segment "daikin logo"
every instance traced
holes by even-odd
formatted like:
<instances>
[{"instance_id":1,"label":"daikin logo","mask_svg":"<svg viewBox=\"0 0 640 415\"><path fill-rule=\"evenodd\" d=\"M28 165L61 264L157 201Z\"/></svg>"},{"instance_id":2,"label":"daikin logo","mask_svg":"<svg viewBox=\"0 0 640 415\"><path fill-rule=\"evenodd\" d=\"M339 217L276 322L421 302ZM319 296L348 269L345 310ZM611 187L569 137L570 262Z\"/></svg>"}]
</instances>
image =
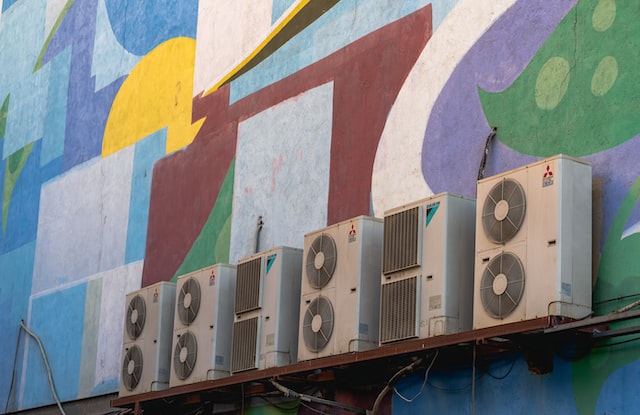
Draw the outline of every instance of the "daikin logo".
<instances>
[{"instance_id":1,"label":"daikin logo","mask_svg":"<svg viewBox=\"0 0 640 415\"><path fill-rule=\"evenodd\" d=\"M276 259L277 255L276 253L272 254L267 257L266 274L268 274L272 266Z\"/></svg>"},{"instance_id":2,"label":"daikin logo","mask_svg":"<svg viewBox=\"0 0 640 415\"><path fill-rule=\"evenodd\" d=\"M427 227L434 216L440 205L440 201L426 205L426 210L425 227Z\"/></svg>"}]
</instances>

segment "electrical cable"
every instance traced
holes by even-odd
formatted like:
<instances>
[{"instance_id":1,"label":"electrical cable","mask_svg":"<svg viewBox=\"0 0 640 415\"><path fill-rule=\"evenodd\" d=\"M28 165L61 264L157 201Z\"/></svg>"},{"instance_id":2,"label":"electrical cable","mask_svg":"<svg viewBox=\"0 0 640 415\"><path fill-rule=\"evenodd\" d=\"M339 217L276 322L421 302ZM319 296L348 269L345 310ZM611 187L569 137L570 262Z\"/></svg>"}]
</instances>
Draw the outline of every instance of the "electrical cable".
<instances>
[{"instance_id":1,"label":"electrical cable","mask_svg":"<svg viewBox=\"0 0 640 415\"><path fill-rule=\"evenodd\" d=\"M411 398L407 398L400 393L394 385L393 389L394 393L404 401L408 403L412 403L415 399L421 395L427 382L429 373L437 358L440 350L436 350L436 352L425 372L424 376L424 380L421 386L419 391Z\"/></svg>"},{"instance_id":2,"label":"electrical cable","mask_svg":"<svg viewBox=\"0 0 640 415\"><path fill-rule=\"evenodd\" d=\"M602 300L593 303L594 306L610 302L620 301L629 298L637 297L640 296L640 293L634 293L636 294L631 294L617 297L604 300Z\"/></svg>"},{"instance_id":3,"label":"electrical cable","mask_svg":"<svg viewBox=\"0 0 640 415\"><path fill-rule=\"evenodd\" d=\"M603 348L615 346L632 342L640 340L640 337L636 337L634 338L628 339L621 341L612 343L608 343L599 345L595 345L591 347L593 348Z\"/></svg>"},{"instance_id":4,"label":"electrical cable","mask_svg":"<svg viewBox=\"0 0 640 415\"><path fill-rule=\"evenodd\" d=\"M484 172L489 152L491 142L496 135L497 127L493 127L490 133L487 137L483 151L483 155L478 172L477 180L480 180L484 178Z\"/></svg>"},{"instance_id":5,"label":"electrical cable","mask_svg":"<svg viewBox=\"0 0 640 415\"><path fill-rule=\"evenodd\" d=\"M301 401L299 403L306 408L316 413L323 415L330 415L330 414L314 408L307 404Z\"/></svg>"},{"instance_id":6,"label":"electrical cable","mask_svg":"<svg viewBox=\"0 0 640 415\"><path fill-rule=\"evenodd\" d=\"M499 376L493 375L488 369L484 372L492 378L498 380L502 380L506 378L512 371L515 365L516 358L514 357L509 368L506 372L505 374Z\"/></svg>"},{"instance_id":7,"label":"electrical cable","mask_svg":"<svg viewBox=\"0 0 640 415\"><path fill-rule=\"evenodd\" d=\"M325 405L364 415L368 412L363 409L343 404L333 401L304 394L301 394L290 389L284 386L279 383L274 379L269 379L270 383L277 389L283 393L285 397L291 397L297 399L301 402L303 401L315 403L325 404Z\"/></svg>"},{"instance_id":8,"label":"electrical cable","mask_svg":"<svg viewBox=\"0 0 640 415\"><path fill-rule=\"evenodd\" d=\"M11 394L13 390L15 382L18 353L20 347L21 333L21 328L18 329L17 342L14 357L12 373L11 381L10 386L5 404L4 414L7 413L9 401L11 397Z\"/></svg>"},{"instance_id":9,"label":"electrical cable","mask_svg":"<svg viewBox=\"0 0 640 415\"><path fill-rule=\"evenodd\" d=\"M51 370L45 350L40 338L25 325L23 320L21 320L20 324L23 330L33 338L34 338L39 348L44 361L48 377L51 390L57 405L60 411L63 415L67 415L66 414L58 397L55 387Z\"/></svg>"}]
</instances>

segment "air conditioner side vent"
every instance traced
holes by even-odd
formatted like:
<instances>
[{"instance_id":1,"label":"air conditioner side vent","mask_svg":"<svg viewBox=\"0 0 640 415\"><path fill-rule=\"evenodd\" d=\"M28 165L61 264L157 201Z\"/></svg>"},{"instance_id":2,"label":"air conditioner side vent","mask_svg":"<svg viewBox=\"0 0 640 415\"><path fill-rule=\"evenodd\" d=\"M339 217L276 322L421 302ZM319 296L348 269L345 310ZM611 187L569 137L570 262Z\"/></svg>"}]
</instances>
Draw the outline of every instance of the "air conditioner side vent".
<instances>
[{"instance_id":1,"label":"air conditioner side vent","mask_svg":"<svg viewBox=\"0 0 640 415\"><path fill-rule=\"evenodd\" d=\"M420 215L420 207L417 206L400 212L385 216L384 221L383 254L383 274L388 274L416 266L420 266L420 259L418 253L419 249Z\"/></svg>"},{"instance_id":2,"label":"air conditioner side vent","mask_svg":"<svg viewBox=\"0 0 640 415\"><path fill-rule=\"evenodd\" d=\"M418 336L417 321L418 316L417 297L419 281L417 276L388 283L382 285L381 305L380 338L381 343L391 342L401 340Z\"/></svg>"},{"instance_id":3,"label":"air conditioner side vent","mask_svg":"<svg viewBox=\"0 0 640 415\"><path fill-rule=\"evenodd\" d=\"M260 308L261 269L262 263L262 257L259 257L237 265L237 276L235 298L235 306L234 310L236 314L242 313Z\"/></svg>"},{"instance_id":4,"label":"air conditioner side vent","mask_svg":"<svg viewBox=\"0 0 640 415\"><path fill-rule=\"evenodd\" d=\"M233 344L231 368L232 373L258 368L257 361L257 355L258 329L259 317L255 317L249 319L238 321L234 323L233 334Z\"/></svg>"}]
</instances>

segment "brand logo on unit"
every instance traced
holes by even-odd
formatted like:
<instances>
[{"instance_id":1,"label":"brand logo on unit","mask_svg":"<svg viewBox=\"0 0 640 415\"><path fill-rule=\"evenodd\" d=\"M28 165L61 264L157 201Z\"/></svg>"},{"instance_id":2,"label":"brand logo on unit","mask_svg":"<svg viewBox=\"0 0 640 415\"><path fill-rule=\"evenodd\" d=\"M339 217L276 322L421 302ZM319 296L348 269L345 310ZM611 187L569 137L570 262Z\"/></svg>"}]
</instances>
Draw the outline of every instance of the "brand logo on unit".
<instances>
[{"instance_id":1,"label":"brand logo on unit","mask_svg":"<svg viewBox=\"0 0 640 415\"><path fill-rule=\"evenodd\" d=\"M348 236L348 242L351 243L356 241L356 231L354 226L352 223Z\"/></svg>"},{"instance_id":2,"label":"brand logo on unit","mask_svg":"<svg viewBox=\"0 0 640 415\"><path fill-rule=\"evenodd\" d=\"M209 279L209 285L211 286L215 285L215 273L216 272L212 271L210 276Z\"/></svg>"},{"instance_id":3,"label":"brand logo on unit","mask_svg":"<svg viewBox=\"0 0 640 415\"><path fill-rule=\"evenodd\" d=\"M543 176L542 185L542 187L546 187L550 186L554 184L554 176L552 171L551 170L549 165L546 165L546 170Z\"/></svg>"}]
</instances>

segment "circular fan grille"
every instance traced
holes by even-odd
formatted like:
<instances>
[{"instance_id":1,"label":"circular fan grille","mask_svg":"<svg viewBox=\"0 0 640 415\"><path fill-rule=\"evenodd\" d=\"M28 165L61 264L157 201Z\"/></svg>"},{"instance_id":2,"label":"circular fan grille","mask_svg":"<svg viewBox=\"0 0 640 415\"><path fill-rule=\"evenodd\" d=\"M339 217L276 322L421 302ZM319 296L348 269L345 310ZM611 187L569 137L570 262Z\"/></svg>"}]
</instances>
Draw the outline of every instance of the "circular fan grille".
<instances>
[{"instance_id":1,"label":"circular fan grille","mask_svg":"<svg viewBox=\"0 0 640 415\"><path fill-rule=\"evenodd\" d=\"M334 325L334 311L330 301L326 297L320 296L312 301L307 308L304 316L302 329L304 341L307 349L314 353L320 351L327 345L332 333Z\"/></svg>"},{"instance_id":2,"label":"circular fan grille","mask_svg":"<svg viewBox=\"0 0 640 415\"><path fill-rule=\"evenodd\" d=\"M189 377L194 370L197 357L197 341L195 335L189 331L185 331L179 338L174 350L173 363L175 373L179 380L183 380Z\"/></svg>"},{"instance_id":3,"label":"circular fan grille","mask_svg":"<svg viewBox=\"0 0 640 415\"><path fill-rule=\"evenodd\" d=\"M337 257L337 252L335 243L332 237L323 233L314 239L307 253L306 267L307 277L312 287L318 289L324 287L332 277L335 270Z\"/></svg>"},{"instance_id":4,"label":"circular fan grille","mask_svg":"<svg viewBox=\"0 0 640 415\"><path fill-rule=\"evenodd\" d=\"M176 307L179 319L185 325L189 325L194 321L198 314L201 300L201 290L198 281L194 278L189 278L182 286L179 293Z\"/></svg>"},{"instance_id":5,"label":"circular fan grille","mask_svg":"<svg viewBox=\"0 0 640 415\"><path fill-rule=\"evenodd\" d=\"M485 200L482 215L482 222L485 233L490 240L496 243L504 243L512 239L519 230L522 225L525 215L526 202L524 189L518 182L512 179L503 179L491 188Z\"/></svg>"},{"instance_id":6,"label":"circular fan grille","mask_svg":"<svg viewBox=\"0 0 640 415\"><path fill-rule=\"evenodd\" d=\"M507 252L503 252L492 259L487 265L482 276L480 286L480 295L483 307L488 314L495 318L502 319L511 314L521 300L524 291L525 279L525 273L523 265L519 258L514 254Z\"/></svg>"},{"instance_id":7,"label":"circular fan grille","mask_svg":"<svg viewBox=\"0 0 640 415\"><path fill-rule=\"evenodd\" d=\"M146 307L145 302L142 296L138 295L132 298L127 307L126 320L126 330L129 337L133 340L137 339L141 334L144 327L146 316Z\"/></svg>"},{"instance_id":8,"label":"circular fan grille","mask_svg":"<svg viewBox=\"0 0 640 415\"><path fill-rule=\"evenodd\" d=\"M141 349L136 345L132 345L127 351L123 359L122 372L122 381L127 390L132 391L140 383L143 366L143 358Z\"/></svg>"}]
</instances>

